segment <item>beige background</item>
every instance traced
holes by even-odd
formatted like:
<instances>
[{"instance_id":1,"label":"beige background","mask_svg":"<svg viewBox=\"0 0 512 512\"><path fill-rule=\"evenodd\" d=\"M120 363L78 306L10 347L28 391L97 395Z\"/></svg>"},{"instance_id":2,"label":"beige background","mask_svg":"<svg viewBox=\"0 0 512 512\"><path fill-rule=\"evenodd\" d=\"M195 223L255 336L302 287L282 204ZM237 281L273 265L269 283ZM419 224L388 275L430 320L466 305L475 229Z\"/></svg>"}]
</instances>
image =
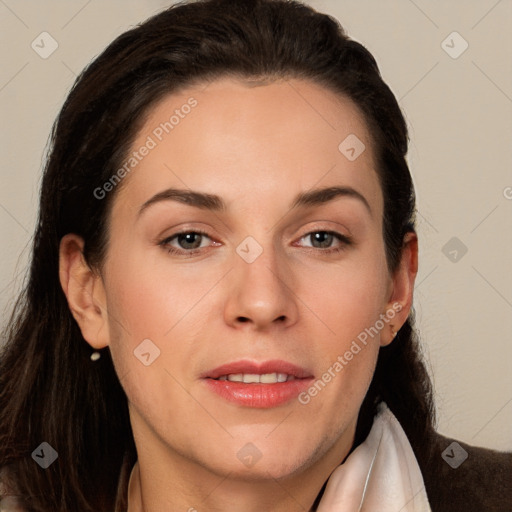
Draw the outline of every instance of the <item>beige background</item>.
<instances>
[{"instance_id":1,"label":"beige background","mask_svg":"<svg viewBox=\"0 0 512 512\"><path fill-rule=\"evenodd\" d=\"M512 145L512 0L312 0L307 3L338 18L352 37L366 45L376 58L383 75L405 110L411 137L409 160L417 189L421 263L415 298L420 332L435 384L441 432L466 442L499 449L512 449ZM0 71L1 146L0 187L0 324L5 325L7 312L25 274L30 238L34 227L41 165L50 127L77 73L119 33L171 3L163 0L127 1L0 0L0 24L2 64ZM48 59L42 59L30 46L43 30L51 34L60 46ZM470 45L456 60L446 53L441 43L455 30ZM442 248L454 236L469 250L454 263L454 247ZM461 49L463 40L447 39L453 53Z\"/></svg>"}]
</instances>

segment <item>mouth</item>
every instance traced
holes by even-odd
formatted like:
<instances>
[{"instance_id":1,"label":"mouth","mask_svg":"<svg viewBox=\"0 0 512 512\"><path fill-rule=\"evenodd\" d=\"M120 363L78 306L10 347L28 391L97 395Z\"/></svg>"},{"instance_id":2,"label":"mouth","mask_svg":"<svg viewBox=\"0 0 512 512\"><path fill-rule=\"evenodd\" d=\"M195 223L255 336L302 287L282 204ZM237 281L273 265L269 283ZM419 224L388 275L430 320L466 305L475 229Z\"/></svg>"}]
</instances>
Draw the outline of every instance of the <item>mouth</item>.
<instances>
[{"instance_id":1,"label":"mouth","mask_svg":"<svg viewBox=\"0 0 512 512\"><path fill-rule=\"evenodd\" d=\"M226 364L209 371L200 376L209 390L231 403L244 407L261 408L268 408L280 406L295 398L310 385L314 377L309 371L286 361L277 360L262 362L256 362L244 360Z\"/></svg>"}]
</instances>

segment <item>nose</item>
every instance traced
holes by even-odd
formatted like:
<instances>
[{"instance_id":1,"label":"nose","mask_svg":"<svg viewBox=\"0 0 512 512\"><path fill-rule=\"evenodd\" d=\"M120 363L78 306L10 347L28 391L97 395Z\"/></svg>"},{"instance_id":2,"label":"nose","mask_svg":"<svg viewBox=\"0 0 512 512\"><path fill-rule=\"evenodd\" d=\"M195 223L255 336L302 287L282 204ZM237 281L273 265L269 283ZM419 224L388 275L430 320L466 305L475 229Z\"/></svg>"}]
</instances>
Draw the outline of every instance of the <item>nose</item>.
<instances>
[{"instance_id":1,"label":"nose","mask_svg":"<svg viewBox=\"0 0 512 512\"><path fill-rule=\"evenodd\" d=\"M238 256L234 254L234 268L229 276L230 280L224 313L226 323L233 327L262 331L274 328L278 326L288 327L294 324L298 317L297 296L294 292L294 279L291 271L284 261L280 261L272 249L268 248L254 261L249 263Z\"/></svg>"}]
</instances>

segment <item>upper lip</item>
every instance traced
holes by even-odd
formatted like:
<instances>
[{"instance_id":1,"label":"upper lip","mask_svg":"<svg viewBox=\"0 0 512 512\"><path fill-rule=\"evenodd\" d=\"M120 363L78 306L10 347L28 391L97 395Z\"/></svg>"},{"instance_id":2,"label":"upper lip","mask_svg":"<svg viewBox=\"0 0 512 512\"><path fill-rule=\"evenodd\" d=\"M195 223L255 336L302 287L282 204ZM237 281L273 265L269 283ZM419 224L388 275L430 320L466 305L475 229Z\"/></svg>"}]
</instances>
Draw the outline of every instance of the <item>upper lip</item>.
<instances>
[{"instance_id":1,"label":"upper lip","mask_svg":"<svg viewBox=\"0 0 512 512\"><path fill-rule=\"evenodd\" d=\"M214 369L208 371L202 374L200 378L209 378L216 379L224 375L237 374L265 374L280 373L290 375L296 378L303 378L314 377L305 369L288 362L280 360L272 360L260 362L245 360L239 360L222 365Z\"/></svg>"}]
</instances>

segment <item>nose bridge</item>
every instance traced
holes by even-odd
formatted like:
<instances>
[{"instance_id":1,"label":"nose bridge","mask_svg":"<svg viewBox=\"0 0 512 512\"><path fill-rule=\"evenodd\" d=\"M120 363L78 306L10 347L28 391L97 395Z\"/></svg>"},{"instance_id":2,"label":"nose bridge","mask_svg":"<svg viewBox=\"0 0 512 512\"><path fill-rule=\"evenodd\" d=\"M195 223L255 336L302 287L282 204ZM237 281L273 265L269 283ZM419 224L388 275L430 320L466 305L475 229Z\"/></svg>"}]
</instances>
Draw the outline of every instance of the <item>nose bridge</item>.
<instances>
[{"instance_id":1,"label":"nose bridge","mask_svg":"<svg viewBox=\"0 0 512 512\"><path fill-rule=\"evenodd\" d=\"M234 272L231 273L232 285L226 306L226 319L229 323L250 322L261 328L274 322L289 323L296 321L297 309L290 287L293 277L278 251L276 251L270 236L260 236L261 244L254 237L248 236L237 246L234 261Z\"/></svg>"}]
</instances>

